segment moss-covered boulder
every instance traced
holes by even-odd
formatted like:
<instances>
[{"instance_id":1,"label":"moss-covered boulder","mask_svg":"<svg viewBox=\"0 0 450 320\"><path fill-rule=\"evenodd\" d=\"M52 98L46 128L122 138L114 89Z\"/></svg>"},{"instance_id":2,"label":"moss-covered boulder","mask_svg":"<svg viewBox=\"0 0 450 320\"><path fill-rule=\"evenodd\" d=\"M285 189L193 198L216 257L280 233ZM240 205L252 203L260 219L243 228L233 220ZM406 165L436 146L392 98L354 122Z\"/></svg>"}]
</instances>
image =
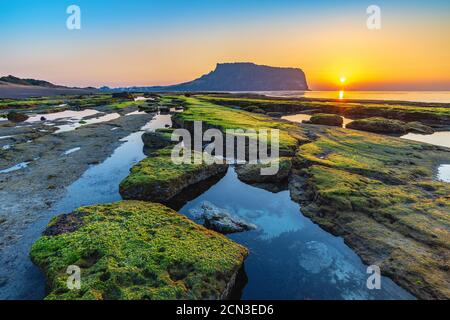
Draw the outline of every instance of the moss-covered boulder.
<instances>
[{"instance_id":1,"label":"moss-covered boulder","mask_svg":"<svg viewBox=\"0 0 450 320\"><path fill-rule=\"evenodd\" d=\"M45 233L32 247L30 257L44 272L48 280L48 299L118 299L122 300L163 299L222 299L228 297L235 283L236 276L247 254L247 250L222 235L198 225L163 205L136 201L123 201L117 203L87 207L83 207L70 214L57 216L51 221ZM71 264L81 268L81 288L72 290L67 289L68 275L66 271Z\"/></svg>"},{"instance_id":2,"label":"moss-covered boulder","mask_svg":"<svg viewBox=\"0 0 450 320\"><path fill-rule=\"evenodd\" d=\"M410 133L411 132L422 134L432 134L434 133L434 129L429 126L428 126L416 121L417 122L410 122L406 123L407 129Z\"/></svg>"},{"instance_id":3,"label":"moss-covered boulder","mask_svg":"<svg viewBox=\"0 0 450 320\"><path fill-rule=\"evenodd\" d=\"M139 111L142 111L148 113L154 113L158 112L158 106L154 103L150 103L152 104L144 105L139 106Z\"/></svg>"},{"instance_id":4,"label":"moss-covered boulder","mask_svg":"<svg viewBox=\"0 0 450 320\"><path fill-rule=\"evenodd\" d=\"M128 92L117 92L112 94L112 98L119 99L134 100L134 95Z\"/></svg>"},{"instance_id":5,"label":"moss-covered boulder","mask_svg":"<svg viewBox=\"0 0 450 320\"><path fill-rule=\"evenodd\" d=\"M361 119L350 122L347 126L347 128L357 130L370 132L383 134L387 134L400 135L405 134L409 132L413 132L423 134L431 134L435 131L432 128L419 122L405 122L398 120L388 119L380 117L373 117L371 118Z\"/></svg>"},{"instance_id":6,"label":"moss-covered boulder","mask_svg":"<svg viewBox=\"0 0 450 320\"><path fill-rule=\"evenodd\" d=\"M12 122L17 123L26 121L29 117L26 114L18 112L12 111L7 114L7 119Z\"/></svg>"},{"instance_id":7,"label":"moss-covered boulder","mask_svg":"<svg viewBox=\"0 0 450 320\"><path fill-rule=\"evenodd\" d=\"M208 164L204 162L200 164L192 163L183 164L174 163L171 157L172 147L167 147L157 151L149 157L143 160L132 168L130 175L120 183L120 193L124 199L145 200L157 202L166 203L185 188L194 184L210 178L227 170L227 164Z\"/></svg>"},{"instance_id":8,"label":"moss-covered boulder","mask_svg":"<svg viewBox=\"0 0 450 320\"><path fill-rule=\"evenodd\" d=\"M276 165L278 165L278 169L276 173L272 175L263 175L261 169L269 167L275 165L275 164L250 164L240 165L236 167L236 172L240 180L247 183L279 183L287 180L290 172L292 163L290 158L286 157L284 157L274 160L277 162Z\"/></svg>"},{"instance_id":9,"label":"moss-covered boulder","mask_svg":"<svg viewBox=\"0 0 450 320\"><path fill-rule=\"evenodd\" d=\"M171 140L171 136L174 129L168 128L167 129L163 129L157 130L154 132L146 132L142 135L142 139L145 147L147 148L154 149L160 149L171 145L177 143Z\"/></svg>"},{"instance_id":10,"label":"moss-covered boulder","mask_svg":"<svg viewBox=\"0 0 450 320\"><path fill-rule=\"evenodd\" d=\"M380 117L371 117L373 118L362 119L356 120L349 123L346 127L349 129L378 133L385 134L403 134L407 133L407 129L403 121L397 120L388 119Z\"/></svg>"},{"instance_id":11,"label":"moss-covered boulder","mask_svg":"<svg viewBox=\"0 0 450 320\"><path fill-rule=\"evenodd\" d=\"M309 121L305 121L305 123L320 125L335 126L342 127L343 123L343 119L341 116L333 114L316 114L312 115Z\"/></svg>"}]
</instances>

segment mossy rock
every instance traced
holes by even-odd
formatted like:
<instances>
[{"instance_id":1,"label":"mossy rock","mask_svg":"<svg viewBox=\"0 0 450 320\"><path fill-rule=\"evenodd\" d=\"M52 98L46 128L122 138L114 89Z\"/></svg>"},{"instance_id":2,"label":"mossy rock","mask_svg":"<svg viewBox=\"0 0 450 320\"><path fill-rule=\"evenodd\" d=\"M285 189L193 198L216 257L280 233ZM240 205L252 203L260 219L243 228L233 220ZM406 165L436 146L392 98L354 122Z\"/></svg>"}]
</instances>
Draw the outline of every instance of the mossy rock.
<instances>
[{"instance_id":1,"label":"mossy rock","mask_svg":"<svg viewBox=\"0 0 450 320\"><path fill-rule=\"evenodd\" d=\"M128 92L117 92L112 94L112 98L121 99L134 100L134 95Z\"/></svg>"},{"instance_id":2,"label":"mossy rock","mask_svg":"<svg viewBox=\"0 0 450 320\"><path fill-rule=\"evenodd\" d=\"M327 230L344 237L346 241L362 258L366 263L379 265L383 273L418 297L425 299L448 299L450 295L450 278L448 274L449 243L450 237L450 184L435 180L435 169L441 163L446 163L450 157L450 152L438 147L388 136L336 128L317 130L314 141L301 146L293 162L293 173L290 178L291 197L302 203L302 212ZM416 286L417 278L421 280L422 286Z\"/></svg>"},{"instance_id":3,"label":"mossy rock","mask_svg":"<svg viewBox=\"0 0 450 320\"><path fill-rule=\"evenodd\" d=\"M166 203L185 188L194 184L215 176L227 170L227 164L208 164L204 162L199 164L193 163L186 163L178 164L173 162L171 157L172 147L167 147L157 151L149 157L143 160L132 168L130 174L120 185L120 193L124 199L145 200L157 202Z\"/></svg>"},{"instance_id":4,"label":"mossy rock","mask_svg":"<svg viewBox=\"0 0 450 320\"><path fill-rule=\"evenodd\" d=\"M278 171L273 175L264 175L260 172L262 168L267 168L271 166L271 164L250 164L240 165L236 167L236 172L240 180L247 183L279 183L287 180L291 169L292 164L291 159L286 157L281 158L273 160L278 162Z\"/></svg>"},{"instance_id":5,"label":"mossy rock","mask_svg":"<svg viewBox=\"0 0 450 320\"><path fill-rule=\"evenodd\" d=\"M140 105L139 107L139 111L143 111L149 113L154 113L158 112L158 106L154 104L150 104L146 105Z\"/></svg>"},{"instance_id":6,"label":"mossy rock","mask_svg":"<svg viewBox=\"0 0 450 320\"><path fill-rule=\"evenodd\" d=\"M12 122L17 123L23 122L25 121L29 118L26 114L18 112L12 111L7 114L7 119Z\"/></svg>"},{"instance_id":7,"label":"mossy rock","mask_svg":"<svg viewBox=\"0 0 450 320\"><path fill-rule=\"evenodd\" d=\"M395 120L378 117L372 117L374 118L361 119L350 122L346 127L350 129L377 133L388 134L406 134L408 130L404 122L399 120Z\"/></svg>"},{"instance_id":8,"label":"mossy rock","mask_svg":"<svg viewBox=\"0 0 450 320\"><path fill-rule=\"evenodd\" d=\"M176 143L176 142L172 141L171 138L173 130L172 128L172 130L162 131L163 130L158 130L154 132L146 132L142 135L142 139L145 147L147 148L154 149L161 149Z\"/></svg>"},{"instance_id":9,"label":"mossy rock","mask_svg":"<svg viewBox=\"0 0 450 320\"><path fill-rule=\"evenodd\" d=\"M422 134L432 134L434 133L434 129L429 126L428 126L416 121L417 122L410 122L406 123L407 128L408 132L412 132Z\"/></svg>"},{"instance_id":10,"label":"mossy rock","mask_svg":"<svg viewBox=\"0 0 450 320\"><path fill-rule=\"evenodd\" d=\"M175 114L172 118L174 126L184 128L192 132L193 130L193 123L196 121L202 121L204 130L212 128L215 128L225 132L229 129L240 129L244 130L251 129L255 130L266 129L279 129L279 150L281 156L292 156L300 141L307 140L299 126L295 124L278 120L263 114L255 113L255 109L250 112L233 108L216 105L198 98L188 98L184 97L186 108L184 112Z\"/></svg>"},{"instance_id":11,"label":"mossy rock","mask_svg":"<svg viewBox=\"0 0 450 320\"><path fill-rule=\"evenodd\" d=\"M228 297L234 284L236 275L248 253L244 247L215 232L198 225L174 211L160 204L135 201L123 201L117 203L80 208L73 213L55 217L50 223L45 235L35 242L30 252L31 260L42 269L47 277L49 289L46 299L67 300L85 299L89 300L108 299L120 300L167 299L222 299ZM75 265L81 268L81 288L71 290L67 288L68 275L66 271L69 265Z\"/></svg>"},{"instance_id":12,"label":"mossy rock","mask_svg":"<svg viewBox=\"0 0 450 320\"><path fill-rule=\"evenodd\" d=\"M215 95L200 95L196 98L218 105L245 108L259 108L263 109L267 112L281 112L288 114L311 112L330 114L340 114L350 118L354 118L359 119L373 117L382 117L400 120L408 122L413 121L419 121L422 123L435 126L448 126L450 119L450 109L446 104L440 103L403 102L401 103L385 101L358 101L352 102L348 101L344 102L336 100L322 101L317 101L294 98L281 99L266 97L252 97L252 95L242 96L225 95L221 96Z\"/></svg>"},{"instance_id":13,"label":"mossy rock","mask_svg":"<svg viewBox=\"0 0 450 320\"><path fill-rule=\"evenodd\" d=\"M315 114L311 116L310 120L305 122L306 123L314 124L319 125L335 126L342 127L343 123L343 119L341 116L333 114Z\"/></svg>"}]
</instances>

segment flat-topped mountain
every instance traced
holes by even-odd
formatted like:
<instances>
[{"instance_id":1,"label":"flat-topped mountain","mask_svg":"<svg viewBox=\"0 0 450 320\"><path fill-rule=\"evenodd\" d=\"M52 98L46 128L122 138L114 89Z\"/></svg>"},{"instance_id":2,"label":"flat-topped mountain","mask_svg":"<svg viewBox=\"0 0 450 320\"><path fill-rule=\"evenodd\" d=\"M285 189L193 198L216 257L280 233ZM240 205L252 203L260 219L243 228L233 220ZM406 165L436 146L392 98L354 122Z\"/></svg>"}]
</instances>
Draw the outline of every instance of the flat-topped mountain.
<instances>
[{"instance_id":1,"label":"flat-topped mountain","mask_svg":"<svg viewBox=\"0 0 450 320\"><path fill-rule=\"evenodd\" d=\"M100 89L104 91L114 90L125 91L272 91L309 90L304 72L298 68L273 67L251 63L218 63L215 70L192 81L170 86L138 87L110 89L106 87Z\"/></svg>"},{"instance_id":2,"label":"flat-topped mountain","mask_svg":"<svg viewBox=\"0 0 450 320\"><path fill-rule=\"evenodd\" d=\"M252 63L225 63L218 64L215 70L195 80L170 87L172 90L189 91L267 91L290 90L308 90L305 74L301 69L295 68L284 68L259 65Z\"/></svg>"}]
</instances>

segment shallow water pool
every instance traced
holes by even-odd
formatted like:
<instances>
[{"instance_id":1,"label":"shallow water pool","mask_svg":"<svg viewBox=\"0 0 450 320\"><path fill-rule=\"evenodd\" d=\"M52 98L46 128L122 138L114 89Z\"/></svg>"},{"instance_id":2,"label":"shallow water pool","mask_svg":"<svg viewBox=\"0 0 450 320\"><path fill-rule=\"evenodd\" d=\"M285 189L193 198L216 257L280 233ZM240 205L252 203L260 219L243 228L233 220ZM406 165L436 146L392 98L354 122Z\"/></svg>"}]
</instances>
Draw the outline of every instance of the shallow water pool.
<instances>
[{"instance_id":1,"label":"shallow water pool","mask_svg":"<svg viewBox=\"0 0 450 320\"><path fill-rule=\"evenodd\" d=\"M401 138L432 144L445 147L450 148L450 131L439 131L441 132L436 132L432 134L427 135L411 133L405 135L401 137Z\"/></svg>"},{"instance_id":2,"label":"shallow water pool","mask_svg":"<svg viewBox=\"0 0 450 320\"><path fill-rule=\"evenodd\" d=\"M249 280L242 293L242 299L413 299L414 297L387 278L383 277L380 290L369 290L366 285L367 279L367 267L361 260L341 239L330 234L301 214L300 206L290 199L289 191L274 193L245 184L238 180L235 170L231 167L225 177L200 196L184 205L179 211L192 219L190 210L196 208L204 201L208 201L257 226L257 230L228 235L231 239L245 246L251 251L245 263L245 271Z\"/></svg>"}]
</instances>

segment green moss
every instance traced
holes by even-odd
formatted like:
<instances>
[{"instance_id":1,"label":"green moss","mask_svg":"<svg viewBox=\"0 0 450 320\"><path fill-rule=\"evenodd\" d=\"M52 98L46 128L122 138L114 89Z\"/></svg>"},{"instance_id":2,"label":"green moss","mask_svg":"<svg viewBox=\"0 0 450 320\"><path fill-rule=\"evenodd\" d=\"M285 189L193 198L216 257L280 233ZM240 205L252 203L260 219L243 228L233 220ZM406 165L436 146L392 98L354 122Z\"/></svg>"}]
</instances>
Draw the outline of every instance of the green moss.
<instances>
[{"instance_id":1,"label":"green moss","mask_svg":"<svg viewBox=\"0 0 450 320\"><path fill-rule=\"evenodd\" d=\"M131 106L140 106L144 104L144 101L130 101L125 99L113 98L111 94L94 94L90 95L69 95L50 97L46 97L23 99L4 99L0 100L0 110L28 110L36 112L47 111L55 112L57 110L64 110L68 108L76 108L83 109L107 106L113 109L118 109ZM68 104L67 108L60 107L56 107L63 104Z\"/></svg>"},{"instance_id":2,"label":"green moss","mask_svg":"<svg viewBox=\"0 0 450 320\"><path fill-rule=\"evenodd\" d=\"M315 221L336 233L343 235L365 260L382 266L382 270L417 295L424 298L450 297L448 274L444 271L448 266L444 257L449 257L450 229L450 184L436 181L434 170L438 164L450 160L450 153L436 147L391 137L342 129L327 129L318 133L316 140L299 148L295 162L295 166L306 178L305 182L306 192L314 204L302 210ZM413 284L418 275L425 286L417 289Z\"/></svg>"},{"instance_id":3,"label":"green moss","mask_svg":"<svg viewBox=\"0 0 450 320\"><path fill-rule=\"evenodd\" d=\"M178 99L184 99L185 111L174 116L174 121L182 123L185 127L187 123L191 123L195 121L202 121L206 127L213 127L224 131L228 129L244 129L242 130L252 129L256 130L263 129L276 129L280 130L280 152L290 153L295 150L299 140L306 140L298 126L288 122L277 120L262 114L257 114L242 110L216 105L212 103L192 97L178 97Z\"/></svg>"},{"instance_id":4,"label":"green moss","mask_svg":"<svg viewBox=\"0 0 450 320\"><path fill-rule=\"evenodd\" d=\"M216 104L230 106L238 106L244 108L250 107L263 109L267 112L301 112L306 110L324 113L329 113L342 114L351 118L354 116L359 119L361 114L369 116L381 116L396 119L402 119L409 117L418 121L423 121L433 123L448 123L450 120L450 109L448 105L436 103L404 103L372 102L355 102L347 101L343 102L335 101L313 101L302 99L286 99L260 98L224 97L213 95L205 95L198 98Z\"/></svg>"},{"instance_id":5,"label":"green moss","mask_svg":"<svg viewBox=\"0 0 450 320\"><path fill-rule=\"evenodd\" d=\"M343 118L340 116L332 114L328 114L318 113L320 114L316 114L312 115L309 121L310 123L315 124L323 125L334 126L342 127L343 123Z\"/></svg>"},{"instance_id":6,"label":"green moss","mask_svg":"<svg viewBox=\"0 0 450 320\"><path fill-rule=\"evenodd\" d=\"M362 119L353 121L347 125L347 128L365 131L378 133L397 134L404 134L408 131L408 127L405 122L399 120L395 120L378 117L372 117L370 118Z\"/></svg>"},{"instance_id":7,"label":"green moss","mask_svg":"<svg viewBox=\"0 0 450 320\"><path fill-rule=\"evenodd\" d=\"M120 192L123 197L127 199L133 199L148 200L160 202L166 202L174 196L184 188L192 184L215 175L226 170L226 164L217 164L209 165L204 162L199 164L195 163L176 163L172 160L171 155L173 147L171 146L157 150L149 157L143 160L133 167L129 176L122 181L120 185ZM196 153L194 151L191 156L194 157Z\"/></svg>"},{"instance_id":8,"label":"green moss","mask_svg":"<svg viewBox=\"0 0 450 320\"><path fill-rule=\"evenodd\" d=\"M247 253L246 249L223 236L198 225L163 205L134 201L125 201L112 204L80 208L73 215L77 215L81 221L75 230L42 237L32 246L31 255L32 261L42 268L47 276L50 289L46 299L219 299L224 292L227 284L241 266ZM81 290L69 290L66 285L67 277L66 270L69 265L78 265L81 269ZM57 225L62 216L53 219L50 225Z\"/></svg>"}]
</instances>

